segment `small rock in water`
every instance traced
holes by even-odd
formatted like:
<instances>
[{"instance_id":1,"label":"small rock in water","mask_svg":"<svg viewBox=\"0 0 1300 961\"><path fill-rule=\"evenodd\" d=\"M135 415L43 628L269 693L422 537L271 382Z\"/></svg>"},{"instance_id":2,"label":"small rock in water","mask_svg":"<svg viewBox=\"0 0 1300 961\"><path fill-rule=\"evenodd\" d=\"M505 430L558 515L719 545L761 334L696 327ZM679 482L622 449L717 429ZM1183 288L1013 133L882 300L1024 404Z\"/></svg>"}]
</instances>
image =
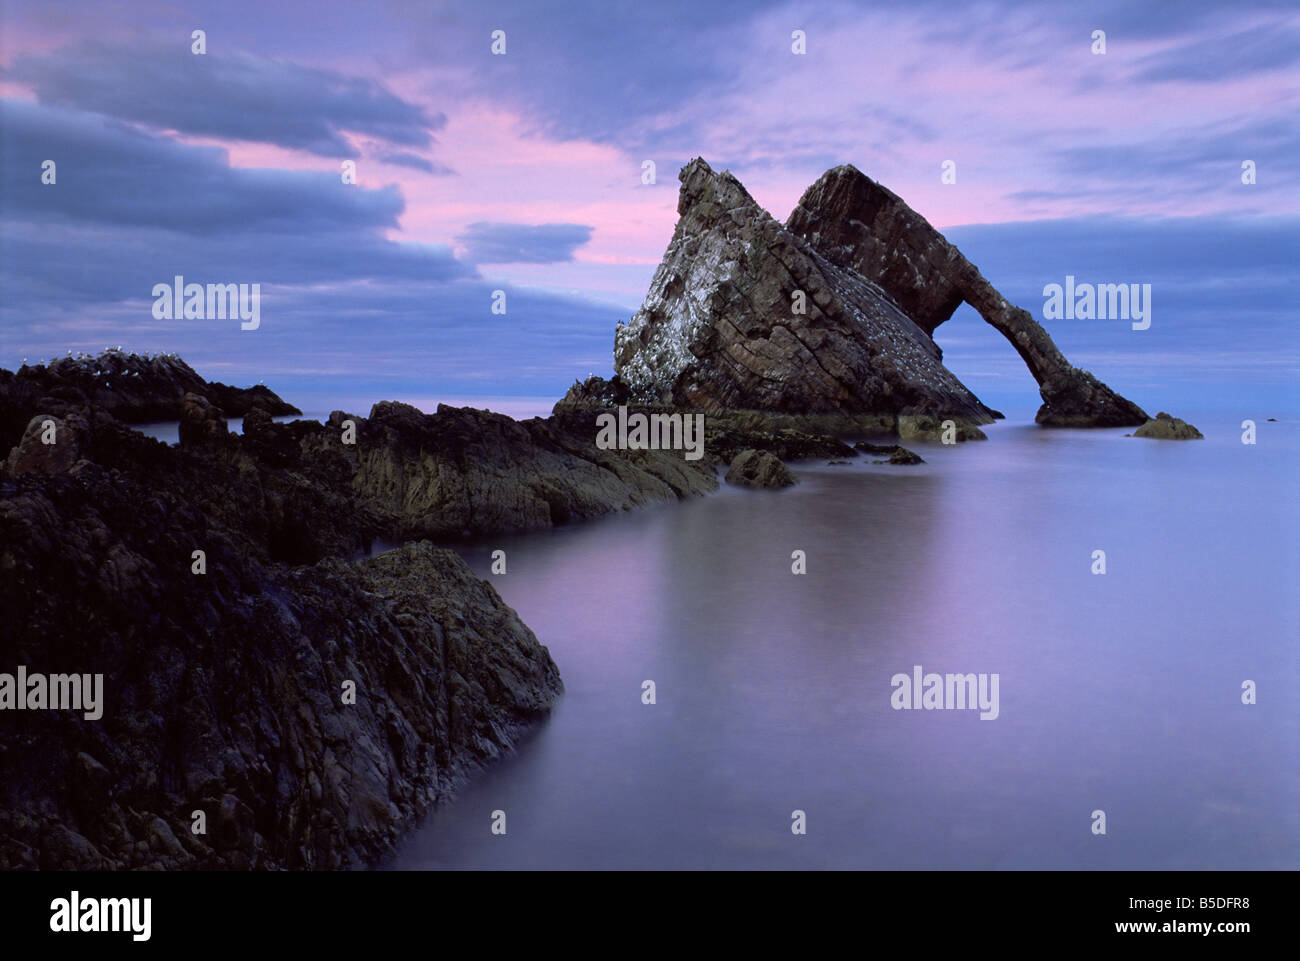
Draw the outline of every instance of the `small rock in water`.
<instances>
[{"instance_id":1,"label":"small rock in water","mask_svg":"<svg viewBox=\"0 0 1300 961\"><path fill-rule=\"evenodd\" d=\"M876 445L860 441L854 444L855 449L874 454L889 454L888 460L877 460L872 463L881 464L909 465L926 463L921 457L913 452L899 445Z\"/></svg>"},{"instance_id":2,"label":"small rock in water","mask_svg":"<svg viewBox=\"0 0 1300 961\"><path fill-rule=\"evenodd\" d=\"M1165 412L1159 412L1156 418L1149 420L1135 431L1132 436L1145 438L1182 440L1187 439L1203 439L1203 435L1193 426L1178 418L1173 417Z\"/></svg>"},{"instance_id":3,"label":"small rock in water","mask_svg":"<svg viewBox=\"0 0 1300 961\"><path fill-rule=\"evenodd\" d=\"M724 479L729 483L740 486L767 488L782 488L796 484L797 480L787 466L770 452L748 449L735 456Z\"/></svg>"},{"instance_id":4,"label":"small rock in water","mask_svg":"<svg viewBox=\"0 0 1300 961\"><path fill-rule=\"evenodd\" d=\"M889 458L888 463L898 465L911 465L924 463L924 461L920 456L909 450L900 446L896 448Z\"/></svg>"}]
</instances>

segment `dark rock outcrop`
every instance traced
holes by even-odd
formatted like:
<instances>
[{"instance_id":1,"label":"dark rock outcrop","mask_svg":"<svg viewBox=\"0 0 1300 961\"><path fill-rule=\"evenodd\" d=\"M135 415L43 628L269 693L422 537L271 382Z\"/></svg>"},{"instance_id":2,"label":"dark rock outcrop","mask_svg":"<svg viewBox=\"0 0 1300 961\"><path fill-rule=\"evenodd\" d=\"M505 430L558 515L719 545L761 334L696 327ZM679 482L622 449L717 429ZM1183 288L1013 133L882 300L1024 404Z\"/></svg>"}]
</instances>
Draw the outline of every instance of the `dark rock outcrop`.
<instances>
[{"instance_id":1,"label":"dark rock outcrop","mask_svg":"<svg viewBox=\"0 0 1300 961\"><path fill-rule=\"evenodd\" d=\"M771 453L751 449L739 453L732 461L725 477L726 482L739 486L762 488L782 488L792 486L797 483L797 479L785 464Z\"/></svg>"},{"instance_id":2,"label":"dark rock outcrop","mask_svg":"<svg viewBox=\"0 0 1300 961\"><path fill-rule=\"evenodd\" d=\"M861 441L854 444L856 450L879 455L887 455L887 461L876 461L875 463L887 463L895 465L912 465L926 463L921 457L913 452L899 445L876 445Z\"/></svg>"},{"instance_id":3,"label":"dark rock outcrop","mask_svg":"<svg viewBox=\"0 0 1300 961\"><path fill-rule=\"evenodd\" d=\"M4 470L11 476L33 473L44 474L57 474L70 470L81 457L81 440L86 428L86 419L77 413L70 413L64 419L40 413L33 416L17 445L12 448L4 465Z\"/></svg>"},{"instance_id":4,"label":"dark rock outcrop","mask_svg":"<svg viewBox=\"0 0 1300 961\"><path fill-rule=\"evenodd\" d=\"M987 440L986 434L977 427L949 419L941 419L931 414L900 414L895 431L901 439L919 440L926 441L949 442L949 434L954 441L976 440Z\"/></svg>"},{"instance_id":5,"label":"dark rock outcrop","mask_svg":"<svg viewBox=\"0 0 1300 961\"><path fill-rule=\"evenodd\" d=\"M110 349L97 356L63 357L42 365L24 365L16 373L0 370L0 447L7 448L17 443L26 424L38 413L57 415L84 408L103 411L128 424L181 419L185 395L190 392L203 397L230 417L240 417L257 406L276 417L302 414L263 385L243 389L205 380L177 356L164 354L145 356Z\"/></svg>"},{"instance_id":6,"label":"dark rock outcrop","mask_svg":"<svg viewBox=\"0 0 1300 961\"><path fill-rule=\"evenodd\" d=\"M727 467L737 454L750 448L769 451L782 460L794 460L853 455L853 451L839 437L884 432L894 429L896 417L790 414L754 411L710 411L704 414L705 436L705 459L710 466ZM629 412L656 414L681 412L677 407L630 403L630 392L616 375L610 380L594 376L574 385L555 406L552 421L586 432L594 429L595 417L621 404L629 405Z\"/></svg>"},{"instance_id":7,"label":"dark rock outcrop","mask_svg":"<svg viewBox=\"0 0 1300 961\"><path fill-rule=\"evenodd\" d=\"M973 424L992 422L993 414L943 364L935 342L869 279L826 258L817 248L769 216L729 172L717 173L699 158L680 171L679 222L640 311L616 332L614 366L619 381L638 402L698 410L753 410L778 413L898 416L921 414Z\"/></svg>"},{"instance_id":8,"label":"dark rock outcrop","mask_svg":"<svg viewBox=\"0 0 1300 961\"><path fill-rule=\"evenodd\" d=\"M1175 440L1198 439L1203 439L1201 432L1190 424L1165 412L1159 412L1155 418L1149 420L1137 429L1132 436L1146 438Z\"/></svg>"},{"instance_id":9,"label":"dark rock outcrop","mask_svg":"<svg viewBox=\"0 0 1300 961\"><path fill-rule=\"evenodd\" d=\"M476 578L456 555L422 542L357 563L345 559L384 529L352 483L356 472L331 429L311 422L254 425L262 443L222 434L173 448L126 428L101 411L83 416L76 461L54 469L8 470L0 482L0 630L1 672L103 674L102 718L66 710L6 711L0 731L0 868L334 868L373 861L469 773L506 750L548 709L562 689L548 653L488 584ZM195 811L204 812L207 834L191 832ZM26 464L28 443L15 452Z\"/></svg>"},{"instance_id":10,"label":"dark rock outcrop","mask_svg":"<svg viewBox=\"0 0 1300 961\"><path fill-rule=\"evenodd\" d=\"M788 219L786 227L832 263L877 284L929 336L965 301L1012 344L1037 382L1044 402L1035 419L1045 426L1084 427L1129 426L1143 423L1149 417L1140 407L1115 393L1092 375L1069 364L1044 328L1026 311L1009 303L955 247L896 195L848 164L830 170L807 190Z\"/></svg>"},{"instance_id":11,"label":"dark rock outcrop","mask_svg":"<svg viewBox=\"0 0 1300 961\"><path fill-rule=\"evenodd\" d=\"M228 433L228 426L222 410L209 402L206 397L188 391L184 396L178 430L179 441L183 445L201 444L221 437Z\"/></svg>"},{"instance_id":12,"label":"dark rock outcrop","mask_svg":"<svg viewBox=\"0 0 1300 961\"><path fill-rule=\"evenodd\" d=\"M899 447L889 455L887 463L894 465L913 465L925 463L920 456L905 448Z\"/></svg>"},{"instance_id":13,"label":"dark rock outcrop","mask_svg":"<svg viewBox=\"0 0 1300 961\"><path fill-rule=\"evenodd\" d=\"M352 486L395 538L455 538L493 532L534 530L713 491L718 482L707 460L687 461L680 450L602 450L594 446L598 431L594 411L574 408L552 418L519 421L491 412L441 405L431 416L405 404L386 402L375 405L369 418L353 417L357 432L357 445L346 449L357 464Z\"/></svg>"}]
</instances>

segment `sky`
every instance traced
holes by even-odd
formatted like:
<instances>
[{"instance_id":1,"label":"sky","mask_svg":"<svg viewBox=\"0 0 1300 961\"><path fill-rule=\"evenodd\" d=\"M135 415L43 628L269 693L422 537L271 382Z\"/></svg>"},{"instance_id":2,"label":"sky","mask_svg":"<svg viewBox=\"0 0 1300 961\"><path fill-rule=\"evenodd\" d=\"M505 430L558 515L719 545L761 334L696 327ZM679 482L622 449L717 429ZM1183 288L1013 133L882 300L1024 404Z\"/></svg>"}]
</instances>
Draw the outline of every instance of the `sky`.
<instances>
[{"instance_id":1,"label":"sky","mask_svg":"<svg viewBox=\"0 0 1300 961\"><path fill-rule=\"evenodd\" d=\"M1044 286L1073 275L1079 282L1152 284L1152 327L1136 332L1126 320L1058 320L1047 325L1070 359L1154 411L1165 396L1248 395L1258 403L1289 404L1300 380L1296 319L1300 213L1300 8L1289 2L754 2L567 0L563 2L0 2L0 367L117 345L129 350L177 352L208 379L268 385L305 408L321 398L505 404L510 398L558 398L575 379L612 372L613 329L637 310L676 224L677 170L696 155L733 174L779 220L826 168L849 162L901 196L965 251L1002 292L1041 318ZM1036 403L1033 381L1001 338L965 306L935 335L951 368L990 404ZM188 282L261 284L261 326L251 331L228 319L155 319L153 287L179 274ZM55 183L42 183L44 161L55 161ZM505 292L505 313L493 313L494 291ZM355 164L355 183L344 183L343 162Z\"/></svg>"}]
</instances>

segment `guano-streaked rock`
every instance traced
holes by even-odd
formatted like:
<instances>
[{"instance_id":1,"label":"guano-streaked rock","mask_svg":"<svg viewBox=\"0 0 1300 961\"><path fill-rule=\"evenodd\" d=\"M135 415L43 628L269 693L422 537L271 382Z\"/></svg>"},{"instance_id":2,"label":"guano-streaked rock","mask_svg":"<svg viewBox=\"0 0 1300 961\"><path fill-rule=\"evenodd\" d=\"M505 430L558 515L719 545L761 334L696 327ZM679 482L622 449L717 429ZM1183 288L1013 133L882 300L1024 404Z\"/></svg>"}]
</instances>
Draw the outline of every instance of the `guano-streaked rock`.
<instances>
[{"instance_id":1,"label":"guano-streaked rock","mask_svg":"<svg viewBox=\"0 0 1300 961\"><path fill-rule=\"evenodd\" d=\"M990 423L995 417L942 363L939 347L877 285L855 271L836 264L764 211L729 172L715 172L700 158L680 171L679 221L640 311L615 333L615 372L636 400L698 410L750 410L792 414L886 415L922 414L974 424Z\"/></svg>"}]
</instances>

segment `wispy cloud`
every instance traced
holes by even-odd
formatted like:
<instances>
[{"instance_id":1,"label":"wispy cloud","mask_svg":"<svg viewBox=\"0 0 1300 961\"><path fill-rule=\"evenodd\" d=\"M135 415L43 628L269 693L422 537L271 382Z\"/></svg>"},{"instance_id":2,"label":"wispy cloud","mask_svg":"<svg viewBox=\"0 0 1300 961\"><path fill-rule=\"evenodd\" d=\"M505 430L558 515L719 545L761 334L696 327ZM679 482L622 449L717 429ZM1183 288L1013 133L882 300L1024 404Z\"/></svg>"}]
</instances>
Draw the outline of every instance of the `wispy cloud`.
<instances>
[{"instance_id":1,"label":"wispy cloud","mask_svg":"<svg viewBox=\"0 0 1300 961\"><path fill-rule=\"evenodd\" d=\"M590 241L593 228L585 225L561 223L533 225L524 224L475 222L470 224L456 239L466 250L465 258L472 263L529 263L548 264L573 260L574 250Z\"/></svg>"},{"instance_id":2,"label":"wispy cloud","mask_svg":"<svg viewBox=\"0 0 1300 961\"><path fill-rule=\"evenodd\" d=\"M270 143L323 156L355 159L359 154L344 135L348 130L407 147L429 147L434 132L445 124L446 116L395 96L378 81L247 54L217 50L197 56L178 43L122 46L85 41L50 53L17 55L4 73L5 79L31 87L40 102L96 112L159 129L207 137Z\"/></svg>"}]
</instances>

